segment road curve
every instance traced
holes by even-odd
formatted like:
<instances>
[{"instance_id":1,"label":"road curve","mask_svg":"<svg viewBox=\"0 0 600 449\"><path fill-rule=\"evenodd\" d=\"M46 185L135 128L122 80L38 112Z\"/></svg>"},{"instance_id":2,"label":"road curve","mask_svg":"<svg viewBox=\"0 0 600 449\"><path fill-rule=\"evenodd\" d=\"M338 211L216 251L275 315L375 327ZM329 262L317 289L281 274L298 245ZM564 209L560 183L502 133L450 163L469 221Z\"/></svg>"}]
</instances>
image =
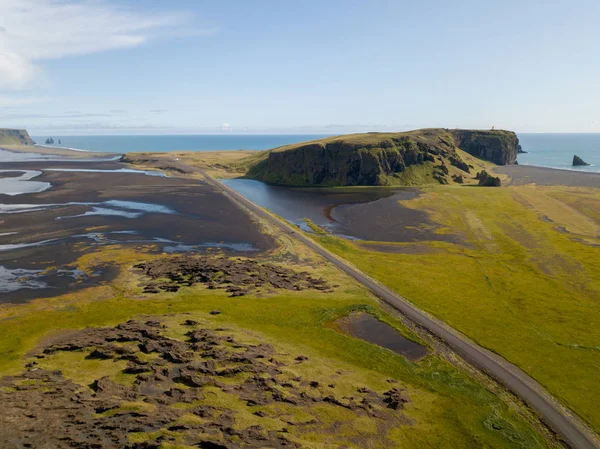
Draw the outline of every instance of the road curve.
<instances>
[{"instance_id":1,"label":"road curve","mask_svg":"<svg viewBox=\"0 0 600 449\"><path fill-rule=\"evenodd\" d=\"M228 186L207 174L206 172L199 170L210 184L222 190L236 201L309 247L357 281L372 291L375 295L411 320L445 342L453 350L471 364L489 375L521 399L540 415L543 421L571 447L575 449L600 449L600 442L591 430L577 417L560 404L535 380L507 361L483 348L443 322L426 314L397 293L384 286L363 273L346 261L331 253L320 245L291 226L275 217Z\"/></svg>"}]
</instances>

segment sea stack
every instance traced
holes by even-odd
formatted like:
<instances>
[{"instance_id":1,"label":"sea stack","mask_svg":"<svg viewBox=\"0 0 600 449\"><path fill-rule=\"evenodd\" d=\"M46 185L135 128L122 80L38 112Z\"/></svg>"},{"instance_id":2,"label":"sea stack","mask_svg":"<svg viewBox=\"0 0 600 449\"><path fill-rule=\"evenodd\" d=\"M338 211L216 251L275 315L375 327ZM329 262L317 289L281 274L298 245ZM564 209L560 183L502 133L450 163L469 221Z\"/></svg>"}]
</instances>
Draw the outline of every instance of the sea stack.
<instances>
[{"instance_id":1,"label":"sea stack","mask_svg":"<svg viewBox=\"0 0 600 449\"><path fill-rule=\"evenodd\" d=\"M572 165L575 166L588 166L591 165L587 163L582 159L576 155L574 155Z\"/></svg>"}]
</instances>

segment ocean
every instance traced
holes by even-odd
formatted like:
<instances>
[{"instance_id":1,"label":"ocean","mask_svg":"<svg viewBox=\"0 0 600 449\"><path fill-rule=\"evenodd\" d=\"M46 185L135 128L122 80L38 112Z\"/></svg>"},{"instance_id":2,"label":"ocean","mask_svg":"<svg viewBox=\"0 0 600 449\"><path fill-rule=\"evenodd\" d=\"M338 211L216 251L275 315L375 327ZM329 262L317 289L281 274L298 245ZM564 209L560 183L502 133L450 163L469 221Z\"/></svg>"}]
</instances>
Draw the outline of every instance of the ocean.
<instances>
[{"instance_id":1,"label":"ocean","mask_svg":"<svg viewBox=\"0 0 600 449\"><path fill-rule=\"evenodd\" d=\"M56 143L52 146L99 152L113 152L117 153L138 152L202 151L229 150L262 150L269 149L284 145L323 138L328 135L297 134L281 135L266 135L250 134L246 135L230 134L222 134L218 135L137 135L127 136L123 135L83 136L32 136L33 140L43 145L48 137L52 137ZM57 145L60 138L61 145Z\"/></svg>"},{"instance_id":2,"label":"ocean","mask_svg":"<svg viewBox=\"0 0 600 449\"><path fill-rule=\"evenodd\" d=\"M596 172L600 172L600 134L538 134L520 133L518 136L523 149L528 154L519 154L518 159L518 163L524 165L531 165L554 168ZM577 155L590 165L586 167L572 167L573 155Z\"/></svg>"},{"instance_id":3,"label":"ocean","mask_svg":"<svg viewBox=\"0 0 600 449\"><path fill-rule=\"evenodd\" d=\"M132 152L206 151L217 150L264 150L284 145L323 138L328 135L289 134L285 135L254 135L221 134L219 135L164 135L106 136L53 136L56 146L90 151L123 153ZM520 133L518 135L523 148L528 154L520 154L518 160L519 164L586 171L600 172L600 134L540 134ZM587 167L574 168L571 164L575 154L591 165ZM34 140L42 145L48 136L34 136ZM57 145L59 138L62 145Z\"/></svg>"}]
</instances>

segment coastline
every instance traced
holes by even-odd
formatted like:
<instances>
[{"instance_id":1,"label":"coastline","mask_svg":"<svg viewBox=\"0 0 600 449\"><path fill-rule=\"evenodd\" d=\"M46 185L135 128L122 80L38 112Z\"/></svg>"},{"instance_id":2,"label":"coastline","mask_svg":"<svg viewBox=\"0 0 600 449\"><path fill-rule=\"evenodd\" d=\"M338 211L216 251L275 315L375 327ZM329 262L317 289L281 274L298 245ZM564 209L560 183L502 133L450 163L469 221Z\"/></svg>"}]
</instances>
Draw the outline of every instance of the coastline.
<instances>
[{"instance_id":1,"label":"coastline","mask_svg":"<svg viewBox=\"0 0 600 449\"><path fill-rule=\"evenodd\" d=\"M568 166L559 167L547 165L542 165L526 163L519 163L513 165L519 165L528 167L549 168L547 169L560 170L582 173L600 173L600 167L594 164L590 164L586 166L583 166L579 168L575 168L574 166L566 167ZM594 170L590 170L591 167Z\"/></svg>"},{"instance_id":2,"label":"coastline","mask_svg":"<svg viewBox=\"0 0 600 449\"><path fill-rule=\"evenodd\" d=\"M73 159L91 159L96 160L100 158L115 158L115 160L123 155L120 153L100 152L96 152L81 150L62 148L35 144L33 145L0 145L0 150L15 153L36 154L34 155L67 157Z\"/></svg>"},{"instance_id":3,"label":"coastline","mask_svg":"<svg viewBox=\"0 0 600 449\"><path fill-rule=\"evenodd\" d=\"M38 143L34 144L34 147L38 148L44 148L58 150L64 150L80 152L89 153L97 153L97 152L89 150L67 147L60 147L42 144L36 144Z\"/></svg>"},{"instance_id":4,"label":"coastline","mask_svg":"<svg viewBox=\"0 0 600 449\"><path fill-rule=\"evenodd\" d=\"M562 185L576 187L585 187L600 188L600 172L575 169L551 167L525 164L497 166L492 170L496 173L508 176L511 180L505 185L518 185L533 184L550 186L555 185ZM70 148L63 148L37 144L35 145L0 145L0 150L18 153L34 153L43 155L64 156L74 159L91 158L108 158L115 161L124 154L118 153L99 152ZM182 157L189 156L195 158L212 153L218 153L222 155L229 154L238 156L243 155L247 157L254 153L258 154L261 150L213 150L198 152L194 151L145 153L149 156L159 159L172 156ZM137 153L126 153L123 155L134 155Z\"/></svg>"},{"instance_id":5,"label":"coastline","mask_svg":"<svg viewBox=\"0 0 600 449\"><path fill-rule=\"evenodd\" d=\"M556 185L561 185L573 187L583 187L600 188L600 172L593 172L529 165L507 165L494 167L494 172L506 175L511 178L507 185L520 185L533 184L549 186Z\"/></svg>"}]
</instances>

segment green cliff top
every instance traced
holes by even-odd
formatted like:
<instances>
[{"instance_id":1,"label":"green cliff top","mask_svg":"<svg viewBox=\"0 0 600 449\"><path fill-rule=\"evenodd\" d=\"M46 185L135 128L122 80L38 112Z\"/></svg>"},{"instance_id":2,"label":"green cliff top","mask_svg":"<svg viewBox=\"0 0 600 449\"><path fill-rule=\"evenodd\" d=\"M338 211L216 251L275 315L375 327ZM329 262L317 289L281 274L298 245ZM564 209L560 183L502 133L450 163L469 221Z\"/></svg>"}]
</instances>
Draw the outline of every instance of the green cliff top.
<instances>
[{"instance_id":1,"label":"green cliff top","mask_svg":"<svg viewBox=\"0 0 600 449\"><path fill-rule=\"evenodd\" d=\"M515 133L503 130L467 130L432 128L403 132L350 134L283 146L266 152L249 167L248 177L275 184L303 186L308 185L337 186L369 186L443 184L469 184L474 181L477 171L485 169L485 162L503 165L515 163L518 150L518 139Z\"/></svg>"},{"instance_id":2,"label":"green cliff top","mask_svg":"<svg viewBox=\"0 0 600 449\"><path fill-rule=\"evenodd\" d=\"M33 145L34 143L26 130L22 129L14 129L0 128L0 145Z\"/></svg>"}]
</instances>

